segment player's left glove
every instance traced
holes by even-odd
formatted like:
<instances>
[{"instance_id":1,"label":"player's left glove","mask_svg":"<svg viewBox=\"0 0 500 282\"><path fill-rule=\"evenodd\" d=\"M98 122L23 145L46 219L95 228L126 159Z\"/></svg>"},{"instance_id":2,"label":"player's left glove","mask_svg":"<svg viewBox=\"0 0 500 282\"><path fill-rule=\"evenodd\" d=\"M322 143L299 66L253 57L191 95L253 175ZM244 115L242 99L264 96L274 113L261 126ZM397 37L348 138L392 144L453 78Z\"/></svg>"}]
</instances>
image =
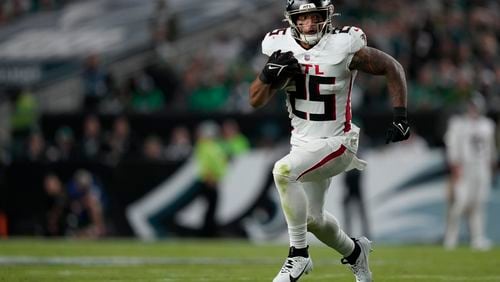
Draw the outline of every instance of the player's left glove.
<instances>
[{"instance_id":1,"label":"player's left glove","mask_svg":"<svg viewBox=\"0 0 500 282\"><path fill-rule=\"evenodd\" d=\"M407 119L407 112L405 107L395 107L393 114L393 121L391 125L387 131L386 138L386 144L393 142L397 142L405 140L410 137L410 128Z\"/></svg>"}]
</instances>

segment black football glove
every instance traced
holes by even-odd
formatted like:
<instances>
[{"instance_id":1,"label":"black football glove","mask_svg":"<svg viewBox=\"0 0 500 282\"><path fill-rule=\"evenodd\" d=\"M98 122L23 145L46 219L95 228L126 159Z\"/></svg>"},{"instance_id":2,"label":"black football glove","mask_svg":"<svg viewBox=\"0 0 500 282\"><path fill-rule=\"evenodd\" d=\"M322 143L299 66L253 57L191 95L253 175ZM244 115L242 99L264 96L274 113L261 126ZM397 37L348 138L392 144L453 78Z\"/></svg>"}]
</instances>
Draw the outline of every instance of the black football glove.
<instances>
[{"instance_id":1,"label":"black football glove","mask_svg":"<svg viewBox=\"0 0 500 282\"><path fill-rule=\"evenodd\" d=\"M270 56L267 62L259 76L259 79L266 84L279 84L289 78L295 74L300 73L300 67L297 59L293 56L293 52L289 51L281 54L281 50L277 50Z\"/></svg>"},{"instance_id":2,"label":"black football glove","mask_svg":"<svg viewBox=\"0 0 500 282\"><path fill-rule=\"evenodd\" d=\"M410 128L407 119L407 113L405 107L395 107L393 115L393 121L391 125L387 131L386 138L386 144L393 142L397 142L405 140L410 137Z\"/></svg>"}]
</instances>

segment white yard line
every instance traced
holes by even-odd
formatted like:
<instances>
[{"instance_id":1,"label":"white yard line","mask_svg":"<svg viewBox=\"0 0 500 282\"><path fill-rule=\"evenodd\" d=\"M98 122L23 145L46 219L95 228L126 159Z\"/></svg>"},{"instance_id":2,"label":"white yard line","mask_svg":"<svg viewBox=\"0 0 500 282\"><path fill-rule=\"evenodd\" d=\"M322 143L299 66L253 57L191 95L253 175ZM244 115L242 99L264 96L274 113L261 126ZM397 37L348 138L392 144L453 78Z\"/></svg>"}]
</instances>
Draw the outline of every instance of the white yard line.
<instances>
[{"instance_id":1,"label":"white yard line","mask_svg":"<svg viewBox=\"0 0 500 282\"><path fill-rule=\"evenodd\" d=\"M219 264L229 265L242 264L274 264L278 261L276 259L262 258L251 258L247 259L237 258L223 258L211 257L189 258L178 258L164 257L154 258L132 257L49 257L27 256L0 256L0 265L31 265L35 264L42 265L116 265L140 265L161 264L170 265L174 264L195 265L202 264L200 265Z\"/></svg>"},{"instance_id":2,"label":"white yard line","mask_svg":"<svg viewBox=\"0 0 500 282\"><path fill-rule=\"evenodd\" d=\"M200 257L196 258L190 257L186 258L178 257L157 257L153 258L143 257L124 257L120 256L110 257L65 257L27 256L0 256L0 266L5 265L89 265L149 265L153 264L166 265L209 265L213 264L226 265L249 264L254 265L273 265L282 263L282 258L271 258L267 257L261 258L240 258ZM340 265L340 260L332 259L315 259L314 264L319 266L324 265Z\"/></svg>"}]
</instances>

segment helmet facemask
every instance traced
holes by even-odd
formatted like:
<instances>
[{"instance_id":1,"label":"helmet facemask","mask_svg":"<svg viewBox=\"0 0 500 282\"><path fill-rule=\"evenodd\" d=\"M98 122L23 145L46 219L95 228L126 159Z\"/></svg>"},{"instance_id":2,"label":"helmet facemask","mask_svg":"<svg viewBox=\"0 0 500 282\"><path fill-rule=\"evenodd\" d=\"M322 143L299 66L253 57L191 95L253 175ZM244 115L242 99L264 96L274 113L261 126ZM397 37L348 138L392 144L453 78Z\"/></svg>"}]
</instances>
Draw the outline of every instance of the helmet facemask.
<instances>
[{"instance_id":1,"label":"helmet facemask","mask_svg":"<svg viewBox=\"0 0 500 282\"><path fill-rule=\"evenodd\" d=\"M289 24L292 31L292 35L295 39L308 45L314 45L318 43L323 36L327 33L331 31L333 26L332 19L334 15L334 9L333 5L328 5L330 6L317 8L315 7L305 9L301 9L292 11L285 11L285 19ZM317 32L314 34L303 34L297 25L297 20L298 16L307 13L320 13L324 21L317 23Z\"/></svg>"}]
</instances>

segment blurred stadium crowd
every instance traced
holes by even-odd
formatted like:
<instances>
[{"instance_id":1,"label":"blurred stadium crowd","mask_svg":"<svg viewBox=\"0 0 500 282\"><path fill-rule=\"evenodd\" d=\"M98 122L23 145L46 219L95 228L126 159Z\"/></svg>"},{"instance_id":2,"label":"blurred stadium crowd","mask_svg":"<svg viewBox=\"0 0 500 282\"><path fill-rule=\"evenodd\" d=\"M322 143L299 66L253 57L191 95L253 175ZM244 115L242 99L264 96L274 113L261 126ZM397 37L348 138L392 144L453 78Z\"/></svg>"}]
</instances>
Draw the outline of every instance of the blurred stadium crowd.
<instances>
[{"instance_id":1,"label":"blurred stadium crowd","mask_svg":"<svg viewBox=\"0 0 500 282\"><path fill-rule=\"evenodd\" d=\"M144 160L177 161L187 158L196 142L194 127L176 126L169 132L134 135L134 124L129 122L129 118L136 115L181 114L253 114L247 100L248 88L265 59L260 52L260 43L265 33L273 29L285 26L281 21L284 3L265 6L273 10L260 20L258 10L240 11L244 21L236 21L237 27L222 23L215 33L193 44L185 51L183 43L189 35L180 23L186 15L176 9L176 1L158 0L149 18L150 38L147 60L132 71L117 73L104 54L90 52L81 59L80 79L82 96L76 114L84 117L77 129L64 125L51 132L44 132L40 123L46 112L40 106L40 101L32 87L0 87L0 164L6 166L15 161L40 162L55 162L79 160L102 161L111 165L118 163L124 155L134 152L134 156ZM455 112L472 93L478 93L486 99L489 113L497 116L500 111L500 3L495 0L390 0L362 0L350 1L334 1L339 14L337 25L353 25L361 27L367 35L369 45L376 47L394 56L406 68L409 88L409 109L411 113L431 111ZM383 113L390 111L384 81L379 78L360 75L353 96L353 108L355 112ZM40 11L59 9L75 1L51 0L9 0L0 2L0 29ZM281 99L276 100L261 112L285 113Z\"/></svg>"},{"instance_id":2,"label":"blurred stadium crowd","mask_svg":"<svg viewBox=\"0 0 500 282\"><path fill-rule=\"evenodd\" d=\"M369 40L369 44L394 55L407 71L409 90L409 107L411 112L431 110L455 111L471 93L477 92L485 97L490 112L500 112L500 66L499 62L500 4L494 0L403 1L336 1L336 8L340 14L337 25L355 25L363 28ZM207 41L199 42L186 54L176 43L179 37L186 36L176 21L184 15L174 13L175 7L167 5L168 1L159 1L151 16L151 37L152 59L132 72L118 75L113 72L100 54L91 53L83 59L81 75L83 98L79 108L83 111L92 111L97 114L125 114L132 113L149 114L169 112L201 112L248 113L252 111L247 102L247 88L264 59L260 52L260 41L265 33L274 28L285 26L280 21L281 5L273 5L275 20L264 25L250 18L236 33L221 29ZM360 75L353 98L353 110L363 112L384 112L390 110L382 79ZM19 119L34 118L28 126L36 125L37 97L33 97L27 88L6 89L11 102L14 131L22 123ZM284 111L281 101L277 99L275 105L267 107L264 111ZM23 1L5 1L12 6L27 6ZM42 5L54 6L55 1L41 1ZM56 1L60 6L67 1Z\"/></svg>"}]
</instances>

